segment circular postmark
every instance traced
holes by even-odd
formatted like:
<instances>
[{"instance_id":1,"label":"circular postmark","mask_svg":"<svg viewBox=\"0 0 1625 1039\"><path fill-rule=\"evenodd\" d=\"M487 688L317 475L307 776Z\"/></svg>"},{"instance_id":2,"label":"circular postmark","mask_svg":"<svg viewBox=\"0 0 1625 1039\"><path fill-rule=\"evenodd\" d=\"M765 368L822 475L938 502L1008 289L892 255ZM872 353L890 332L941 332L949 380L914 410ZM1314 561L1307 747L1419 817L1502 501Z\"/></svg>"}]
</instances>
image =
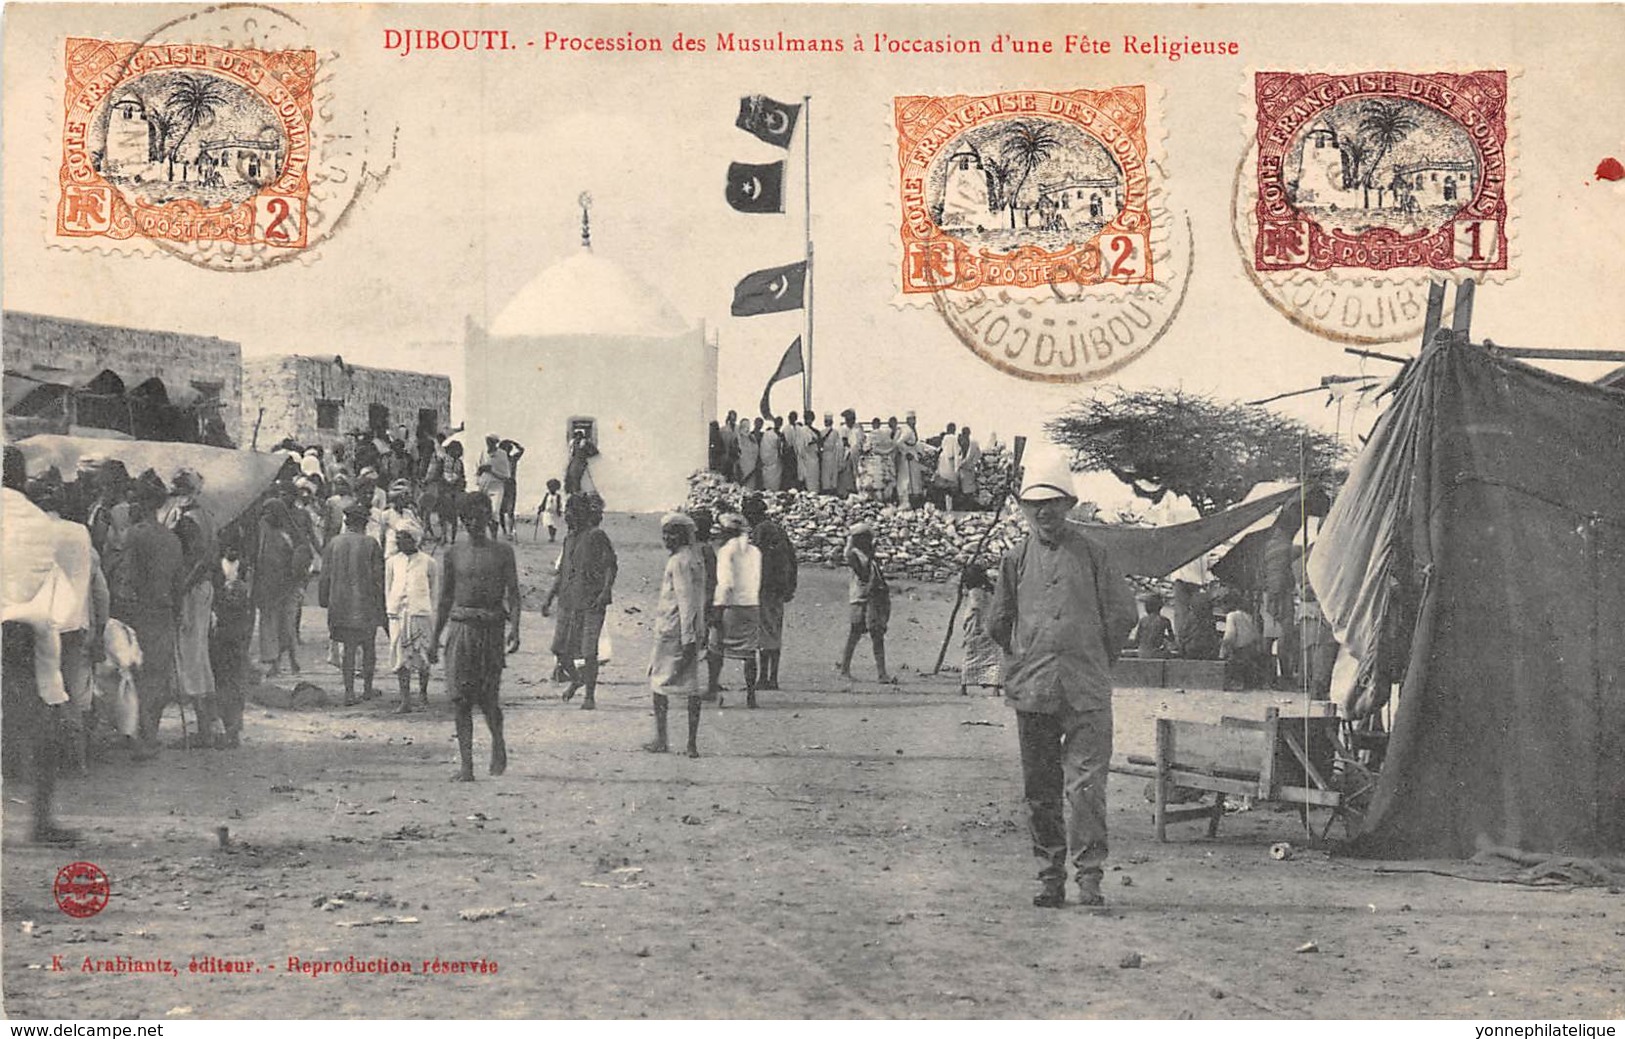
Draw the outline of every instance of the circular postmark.
<instances>
[{"instance_id":1,"label":"circular postmark","mask_svg":"<svg viewBox=\"0 0 1625 1039\"><path fill-rule=\"evenodd\" d=\"M317 246L338 231L382 171L369 166L370 143L364 116L334 99L341 76L337 55L302 21L271 6L227 3L197 10L163 23L136 43L70 38L66 52L64 148L56 231L58 239L101 238L138 241L209 270L252 271L310 257Z\"/></svg>"},{"instance_id":2,"label":"circular postmark","mask_svg":"<svg viewBox=\"0 0 1625 1039\"><path fill-rule=\"evenodd\" d=\"M60 910L68 916L81 919L96 915L106 908L111 893L108 875L98 866L89 862L80 861L64 866L57 872L53 885L53 894Z\"/></svg>"},{"instance_id":3,"label":"circular postmark","mask_svg":"<svg viewBox=\"0 0 1625 1039\"><path fill-rule=\"evenodd\" d=\"M1253 261L1258 228L1253 180L1248 173L1257 168L1257 146L1249 146L1238 164L1232 190L1231 228L1240 263L1251 283L1271 307L1293 324L1330 341L1357 346L1371 346L1416 339L1423 333L1431 281L1449 276L1443 272L1409 275L1387 272L1362 276L1345 271L1258 272ZM1444 319L1448 325L1454 302L1447 298Z\"/></svg>"},{"instance_id":4,"label":"circular postmark","mask_svg":"<svg viewBox=\"0 0 1625 1039\"><path fill-rule=\"evenodd\" d=\"M1195 253L1191 222L1187 213L1176 213L1167 204L1160 166L1149 163L1155 175L1149 198L1150 227L1149 248L1154 281L1132 286L1083 286L1065 272L1051 277L1048 285L1035 290L979 287L971 290L937 289L930 296L947 326L967 349L1000 371L1025 380L1058 384L1093 382L1123 368L1154 346L1172 325L1186 300Z\"/></svg>"}]
</instances>

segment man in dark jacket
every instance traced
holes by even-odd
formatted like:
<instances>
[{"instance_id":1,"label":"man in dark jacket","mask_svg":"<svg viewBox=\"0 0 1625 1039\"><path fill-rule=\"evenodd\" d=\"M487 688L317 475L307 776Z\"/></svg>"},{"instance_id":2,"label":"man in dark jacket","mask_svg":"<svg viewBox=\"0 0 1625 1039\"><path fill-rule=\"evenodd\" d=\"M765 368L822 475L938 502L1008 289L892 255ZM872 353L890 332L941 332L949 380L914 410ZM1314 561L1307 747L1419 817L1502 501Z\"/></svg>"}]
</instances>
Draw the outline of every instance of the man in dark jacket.
<instances>
[{"instance_id":1,"label":"man in dark jacket","mask_svg":"<svg viewBox=\"0 0 1625 1039\"><path fill-rule=\"evenodd\" d=\"M342 645L342 675L345 706L356 704L354 690L358 649L364 684L362 699L370 699L377 695L373 685L376 666L375 633L385 620L384 554L379 542L365 533L371 510L357 502L345 511L345 532L333 539L325 548L318 592L320 605L326 609L330 639Z\"/></svg>"}]
</instances>

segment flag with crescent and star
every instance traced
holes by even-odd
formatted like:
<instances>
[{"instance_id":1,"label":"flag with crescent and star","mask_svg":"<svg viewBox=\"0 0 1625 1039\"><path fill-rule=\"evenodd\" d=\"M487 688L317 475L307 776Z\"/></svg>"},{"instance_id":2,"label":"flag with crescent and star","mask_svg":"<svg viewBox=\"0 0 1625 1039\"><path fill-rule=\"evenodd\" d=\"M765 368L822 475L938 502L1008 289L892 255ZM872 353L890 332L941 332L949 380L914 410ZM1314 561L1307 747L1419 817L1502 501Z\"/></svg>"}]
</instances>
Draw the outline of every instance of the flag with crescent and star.
<instances>
[{"instance_id":1,"label":"flag with crescent and star","mask_svg":"<svg viewBox=\"0 0 1625 1039\"><path fill-rule=\"evenodd\" d=\"M800 104L785 104L762 95L751 95L741 98L736 125L767 143L787 149L790 145L801 108Z\"/></svg>"},{"instance_id":2,"label":"flag with crescent and star","mask_svg":"<svg viewBox=\"0 0 1625 1039\"><path fill-rule=\"evenodd\" d=\"M728 203L735 209L744 213L783 213L783 185L785 161L765 164L731 163L728 169L725 193Z\"/></svg>"},{"instance_id":3,"label":"flag with crescent and star","mask_svg":"<svg viewBox=\"0 0 1625 1039\"><path fill-rule=\"evenodd\" d=\"M804 369L801 337L797 336L784 353L775 372L768 381L760 402L760 413L764 419L770 420L774 417L771 410L770 401L773 386L780 381L802 373Z\"/></svg>"},{"instance_id":4,"label":"flag with crescent and star","mask_svg":"<svg viewBox=\"0 0 1625 1039\"><path fill-rule=\"evenodd\" d=\"M739 281L735 288L731 311L731 316L742 317L796 310L803 307L807 263L803 261L785 266L763 269L749 274Z\"/></svg>"}]
</instances>

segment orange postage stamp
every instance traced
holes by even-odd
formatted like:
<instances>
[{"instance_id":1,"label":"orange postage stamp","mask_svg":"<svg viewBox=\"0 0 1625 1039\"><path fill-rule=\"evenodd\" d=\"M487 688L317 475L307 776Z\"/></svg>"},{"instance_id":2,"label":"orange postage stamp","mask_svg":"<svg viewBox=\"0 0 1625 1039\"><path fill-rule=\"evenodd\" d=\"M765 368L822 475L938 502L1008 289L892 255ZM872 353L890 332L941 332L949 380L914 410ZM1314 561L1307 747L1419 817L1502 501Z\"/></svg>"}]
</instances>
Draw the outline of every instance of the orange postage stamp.
<instances>
[{"instance_id":1,"label":"orange postage stamp","mask_svg":"<svg viewBox=\"0 0 1625 1039\"><path fill-rule=\"evenodd\" d=\"M903 96L894 98L901 209L901 292L908 294L991 288L1039 289L1062 286L1137 285L1153 283L1146 89L1140 85L1066 91L1021 90L981 96Z\"/></svg>"},{"instance_id":2,"label":"orange postage stamp","mask_svg":"<svg viewBox=\"0 0 1625 1039\"><path fill-rule=\"evenodd\" d=\"M65 50L65 106L61 134L62 152L55 232L64 237L126 239L137 237L172 243L224 243L299 251L307 245L313 99L317 62L314 50L269 51L198 44L150 45L69 37Z\"/></svg>"}]
</instances>

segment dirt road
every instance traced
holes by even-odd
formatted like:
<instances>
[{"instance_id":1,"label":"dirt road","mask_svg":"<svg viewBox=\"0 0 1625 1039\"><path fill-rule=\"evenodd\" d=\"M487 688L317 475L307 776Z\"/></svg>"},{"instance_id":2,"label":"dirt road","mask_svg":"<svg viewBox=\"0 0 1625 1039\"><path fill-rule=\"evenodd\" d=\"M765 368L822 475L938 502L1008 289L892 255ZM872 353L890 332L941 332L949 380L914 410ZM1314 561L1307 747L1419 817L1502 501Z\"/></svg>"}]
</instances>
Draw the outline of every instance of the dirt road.
<instances>
[{"instance_id":1,"label":"dirt road","mask_svg":"<svg viewBox=\"0 0 1625 1039\"><path fill-rule=\"evenodd\" d=\"M503 778L454 785L452 722L437 675L428 714L391 715L393 693L359 708L250 709L244 746L233 752L171 750L143 765L115 747L60 791L63 821L85 831L83 845L66 852L27 844L26 788L6 789L3 876L5 1012L14 1017L646 1017L1617 1018L1625 1013L1625 902L1601 889L1555 890L1375 871L1372 865L1305 851L1282 863L1266 855L1271 840L1302 840L1296 816L1261 809L1229 816L1215 841L1192 823L1156 845L1140 780L1114 776L1108 910L1038 911L1022 813L1013 717L1001 701L959 695L952 675L926 679L951 602L951 589L903 584L897 591L891 652L905 683L896 691L838 683L831 669L844 624L844 575L808 569L789 615L784 686L756 711L707 709L698 760L641 752L653 724L643 677L649 615L663 557L652 519L616 517L608 525L623 564L612 620L615 653L594 714L560 703L545 654L552 623L531 614L504 683L512 764ZM1118 753L1148 751L1156 713L1198 718L1261 710L1281 695L1122 690L1115 699ZM97 863L111 878L108 908L82 921L59 912L51 890L57 869L76 859ZM321 657L322 616L310 609L304 622L309 678L333 692L338 681ZM310 964L347 959L404 963L411 973L307 973ZM520 545L527 586L538 587L554 556L524 529ZM85 964L167 961L175 972L88 972ZM865 647L856 671L873 678Z\"/></svg>"}]
</instances>

